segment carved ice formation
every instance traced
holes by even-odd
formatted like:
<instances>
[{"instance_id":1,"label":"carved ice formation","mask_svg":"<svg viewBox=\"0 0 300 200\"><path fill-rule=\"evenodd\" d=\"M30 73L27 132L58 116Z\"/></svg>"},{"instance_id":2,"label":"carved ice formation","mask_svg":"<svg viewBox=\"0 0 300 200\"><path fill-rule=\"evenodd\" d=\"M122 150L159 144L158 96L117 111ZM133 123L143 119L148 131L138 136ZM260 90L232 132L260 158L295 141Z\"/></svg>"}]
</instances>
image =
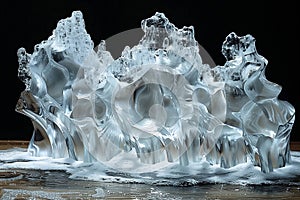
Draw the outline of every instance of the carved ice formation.
<instances>
[{"instance_id":1,"label":"carved ice formation","mask_svg":"<svg viewBox=\"0 0 300 200\"><path fill-rule=\"evenodd\" d=\"M114 60L105 47L105 41L101 42L95 52L93 42L86 31L82 13L74 10L71 17L59 21L51 37L35 46L33 54L27 53L23 47L18 50L19 70L18 76L25 84L26 88L21 94L15 110L31 118L34 130L28 149L35 156L67 157L88 162L97 161L109 164L114 160L118 161L116 167L122 169L122 165L132 159L139 163L150 164L178 162L184 166L204 159L214 164L227 168L249 161L260 167L263 172L270 172L275 168L284 167L290 160L289 139L295 116L294 107L287 102L277 99L282 87L269 81L265 77L266 59L258 54L255 48L255 39L250 35L239 37L234 33L229 34L223 44L222 51L227 60L224 66L211 67L202 63L197 42L194 37L194 30L192 26L178 29L161 13L156 12L154 16L142 21L141 26L145 33L137 46L125 48L120 57Z\"/></svg>"}]
</instances>

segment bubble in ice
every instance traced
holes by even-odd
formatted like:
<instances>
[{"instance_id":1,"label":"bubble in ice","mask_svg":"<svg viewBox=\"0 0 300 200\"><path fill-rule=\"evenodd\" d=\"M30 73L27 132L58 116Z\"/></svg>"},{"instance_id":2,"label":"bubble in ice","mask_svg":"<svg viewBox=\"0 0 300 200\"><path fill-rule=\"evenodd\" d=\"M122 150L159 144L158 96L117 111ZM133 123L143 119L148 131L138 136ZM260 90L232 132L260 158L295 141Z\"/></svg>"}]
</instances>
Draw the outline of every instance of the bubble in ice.
<instances>
[{"instance_id":1,"label":"bubble in ice","mask_svg":"<svg viewBox=\"0 0 300 200\"><path fill-rule=\"evenodd\" d=\"M120 56L115 59L106 48L106 43L104 39L96 47L86 30L82 12L74 11L70 17L59 21L51 36L34 47L33 53L27 53L24 48L20 48L17 53L19 63L18 76L25 85L25 89L21 94L16 106L16 111L30 117L33 125L33 135L28 147L28 152L37 157L67 158L87 162L98 162L115 169L132 172L148 172L177 164L187 167L207 163L225 168L231 168L240 164L249 163L260 168L262 172L271 172L276 168L285 167L291 160L289 141L295 117L295 109L290 103L278 98L282 87L266 79L265 72L268 61L258 53L255 47L255 38L251 35L239 36L233 32L228 35L222 45L221 52L226 59L225 64L214 66L204 63L200 53L200 46L195 37L193 26L178 28L162 13L157 12L152 16L141 21L142 36L136 45L125 47Z\"/></svg>"}]
</instances>

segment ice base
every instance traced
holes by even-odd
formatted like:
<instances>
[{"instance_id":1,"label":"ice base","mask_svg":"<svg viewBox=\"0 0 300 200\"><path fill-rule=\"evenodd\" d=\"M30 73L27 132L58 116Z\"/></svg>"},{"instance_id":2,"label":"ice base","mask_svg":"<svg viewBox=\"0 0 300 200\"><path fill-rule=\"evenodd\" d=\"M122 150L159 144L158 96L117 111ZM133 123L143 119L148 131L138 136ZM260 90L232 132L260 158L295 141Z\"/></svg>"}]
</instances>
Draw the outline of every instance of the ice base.
<instances>
[{"instance_id":1,"label":"ice base","mask_svg":"<svg viewBox=\"0 0 300 200\"><path fill-rule=\"evenodd\" d=\"M228 34L222 46L222 53L228 61L222 66L211 67L207 64L203 64L199 51L199 45L194 36L194 30L192 26L179 29L166 18L164 14L158 12L153 16L142 21L141 26L145 34L137 45L125 48L120 57L115 60L106 49L104 40L100 43L95 51L94 44L86 30L81 11L74 11L71 17L59 21L56 28L48 39L35 46L34 52L30 55L23 47L18 50L19 71L18 76L26 86L16 106L16 111L26 115L32 120L34 131L28 149L34 156L49 156L55 158L70 158L81 161L90 162L97 161L121 170L128 170L128 163L133 163L129 170L134 170L136 165L142 164L144 172L153 170L153 166L165 167L174 162L186 165L207 161L212 165L219 165L224 168L230 168L242 163L252 162L254 166L259 166L263 172L271 172L275 168L283 167L290 162L290 153L289 140L295 117L294 107L287 102L277 99L282 87L267 80L264 73L268 61L256 52L255 39L250 35L240 37L233 33ZM117 160L118 165L112 160Z\"/></svg>"}]
</instances>

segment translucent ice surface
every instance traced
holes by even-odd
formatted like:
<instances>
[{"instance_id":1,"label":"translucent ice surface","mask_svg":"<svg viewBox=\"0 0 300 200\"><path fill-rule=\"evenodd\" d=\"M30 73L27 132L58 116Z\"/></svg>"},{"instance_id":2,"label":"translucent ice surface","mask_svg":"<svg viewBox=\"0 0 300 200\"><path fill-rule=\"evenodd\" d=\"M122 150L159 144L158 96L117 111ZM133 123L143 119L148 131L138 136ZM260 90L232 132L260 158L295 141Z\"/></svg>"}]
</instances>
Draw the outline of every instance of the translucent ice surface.
<instances>
[{"instance_id":1,"label":"translucent ice surface","mask_svg":"<svg viewBox=\"0 0 300 200\"><path fill-rule=\"evenodd\" d=\"M18 76L26 86L16 106L16 111L28 116L32 121L34 129L32 138L28 147L28 152L37 157L69 158L79 161L100 163L118 170L148 172L170 167L175 164L201 168L204 162L227 169L245 163L250 163L254 166L260 167L262 172L271 172L275 168L285 167L291 160L289 141L295 115L294 106L277 98L281 91L280 86L267 80L264 73L268 61L256 52L255 39L252 35L241 36L231 33L227 36L222 46L222 52L227 60L225 64L214 67L202 63L202 59L199 53L199 46L194 36L194 30L192 26L179 29L166 18L165 14L157 12L150 18L141 21L141 27L144 33L138 44L132 47L126 46L120 57L114 59L106 49L105 40L95 47L90 35L86 32L84 20L81 11L74 11L71 17L59 21L56 28L48 39L36 45L32 54L27 53L23 47L17 51L19 64Z\"/></svg>"}]
</instances>

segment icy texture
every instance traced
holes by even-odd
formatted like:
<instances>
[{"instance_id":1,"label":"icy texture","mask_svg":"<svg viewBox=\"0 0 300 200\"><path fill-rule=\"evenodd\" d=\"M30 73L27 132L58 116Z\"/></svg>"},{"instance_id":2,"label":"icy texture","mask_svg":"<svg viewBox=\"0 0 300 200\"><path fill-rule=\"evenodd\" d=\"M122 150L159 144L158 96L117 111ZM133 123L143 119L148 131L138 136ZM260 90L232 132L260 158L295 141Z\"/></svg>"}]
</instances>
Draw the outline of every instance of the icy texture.
<instances>
[{"instance_id":1,"label":"icy texture","mask_svg":"<svg viewBox=\"0 0 300 200\"><path fill-rule=\"evenodd\" d=\"M254 185L260 185L276 186L280 185L290 189L290 186L300 186L299 178L300 174L300 151L291 151L291 156L292 162L285 167L276 170L271 173L267 173L261 172L259 167L254 166L251 161L229 168L225 169L217 165L212 165L204 159L199 162L194 162L187 166L183 166L178 163L173 162L164 168L150 172L140 171L140 174L135 170L130 172L122 173L117 169L113 169L99 162L90 163L86 163L82 161L78 161L68 158L58 158L40 157L32 156L26 149L15 148L6 150L0 150L0 172L2 172L0 179L0 183L15 182L19 183L31 175L35 175L29 179L31 184L38 182L45 181L53 185L59 184L56 188L64 184L68 185L70 179L87 181L123 183L144 183L152 185L169 185L180 186L205 185L209 183L216 184L228 184L253 186ZM55 175L48 180L47 174L57 171L62 176ZM5 171L9 172L14 176L10 177L2 176ZM94 190L89 186L88 190ZM53 178L57 179L52 183ZM66 177L71 178L66 181ZM99 187L99 182L95 185ZM106 189L112 189L111 186ZM20 188L19 184L15 185ZM65 189L70 189L70 186ZM78 187L81 186L74 184Z\"/></svg>"},{"instance_id":2,"label":"icy texture","mask_svg":"<svg viewBox=\"0 0 300 200\"><path fill-rule=\"evenodd\" d=\"M35 156L50 156L54 158L69 158L89 162L98 161L117 169L150 171L177 162L184 166L205 161L227 168L251 161L254 166L260 166L263 172L269 172L290 162L289 140L295 116L294 107L287 102L277 99L282 87L269 81L265 77L266 59L258 54L255 48L255 39L250 35L239 37L234 33L230 33L223 44L222 51L227 60L224 66L211 67L202 63L197 42L194 37L194 30L192 26L178 29L161 13L156 12L154 16L142 21L141 26L145 34L137 46L125 47L121 57L114 60L105 47L105 41L101 42L95 52L93 43L85 28L84 21L80 11L74 11L71 17L60 21L50 38L36 46L33 54L28 54L23 47L18 50L19 70L19 77L25 84L26 88L21 94L16 110L32 119L34 130L28 149Z\"/></svg>"}]
</instances>

